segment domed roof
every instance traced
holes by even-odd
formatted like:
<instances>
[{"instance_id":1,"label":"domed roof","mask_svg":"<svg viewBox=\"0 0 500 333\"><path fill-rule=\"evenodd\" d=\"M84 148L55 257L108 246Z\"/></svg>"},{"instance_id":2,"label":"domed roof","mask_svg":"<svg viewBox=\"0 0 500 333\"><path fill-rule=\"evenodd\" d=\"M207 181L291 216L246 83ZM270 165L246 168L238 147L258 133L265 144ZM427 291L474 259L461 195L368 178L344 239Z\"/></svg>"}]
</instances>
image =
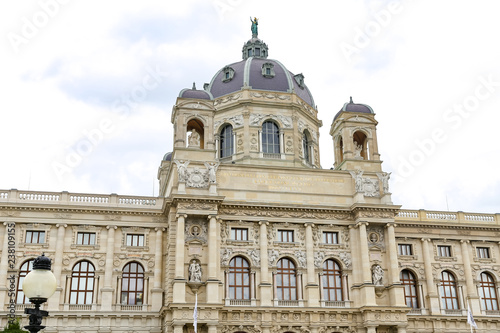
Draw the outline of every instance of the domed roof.
<instances>
[{"instance_id":1,"label":"domed roof","mask_svg":"<svg viewBox=\"0 0 500 333\"><path fill-rule=\"evenodd\" d=\"M315 108L314 100L308 88L304 82L304 76L300 74L295 75L291 72L282 64L276 60L251 56L239 62L233 63L219 70L212 79L208 88L209 92L216 98L241 90L244 87L250 87L251 89L284 92L294 92L308 104Z\"/></svg>"},{"instance_id":2,"label":"domed roof","mask_svg":"<svg viewBox=\"0 0 500 333\"><path fill-rule=\"evenodd\" d=\"M350 97L350 101L344 104L340 111L338 112L334 118L334 120L336 119L341 112L352 112L365 113L369 113L374 114L374 112L372 108L368 105L359 103L354 103L352 99L352 97Z\"/></svg>"},{"instance_id":3,"label":"domed roof","mask_svg":"<svg viewBox=\"0 0 500 333\"><path fill-rule=\"evenodd\" d=\"M169 152L165 154L162 160L165 161L171 161L172 157L172 152Z\"/></svg>"},{"instance_id":4,"label":"domed roof","mask_svg":"<svg viewBox=\"0 0 500 333\"><path fill-rule=\"evenodd\" d=\"M179 97L184 98L202 99L209 100L213 99L212 95L208 92L204 90L197 90L195 84L196 83L193 83L193 87L190 89L184 89L179 93Z\"/></svg>"}]
</instances>

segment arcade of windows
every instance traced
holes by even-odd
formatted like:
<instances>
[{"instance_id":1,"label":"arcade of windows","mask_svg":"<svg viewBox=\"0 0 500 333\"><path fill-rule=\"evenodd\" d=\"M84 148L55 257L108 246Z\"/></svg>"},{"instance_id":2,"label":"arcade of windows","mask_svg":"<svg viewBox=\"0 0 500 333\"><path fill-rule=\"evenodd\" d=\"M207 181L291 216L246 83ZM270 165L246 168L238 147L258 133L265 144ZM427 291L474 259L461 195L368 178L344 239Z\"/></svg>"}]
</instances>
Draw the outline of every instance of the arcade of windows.
<instances>
[{"instance_id":1,"label":"arcade of windows","mask_svg":"<svg viewBox=\"0 0 500 333\"><path fill-rule=\"evenodd\" d=\"M68 278L65 302L70 304L87 305L96 304L97 287L99 278L96 274L94 263L86 260L78 261L73 267L71 276ZM239 256L234 256L229 263L229 268L226 272L226 299L236 301L247 301L250 306L250 300L256 298L255 293L256 285L255 274L246 258ZM276 264L276 270L273 276L275 298L279 304L292 305L298 305L302 298L302 275L298 273L295 262L289 258L285 257L278 260ZM145 305L145 273L144 268L139 262L131 261L124 266L118 281L118 291L120 305ZM332 259L326 259L323 264L323 270L320 276L320 290L321 300L327 306L338 306L340 302L347 301L349 297L346 289L347 279L338 262ZM455 275L449 271L445 270L440 273L439 292L441 307L444 311L465 309L467 305L463 304ZM479 276L478 287L482 311L498 311L499 307L496 283L492 274L488 272L481 272ZM414 273L406 268L400 272L400 280L404 288L404 294L406 305L413 309L423 309L423 297L422 290ZM32 270L33 258L23 262L19 269L16 299L16 304L25 304L29 303L22 290L22 283L25 276Z\"/></svg>"},{"instance_id":2,"label":"arcade of windows","mask_svg":"<svg viewBox=\"0 0 500 333\"><path fill-rule=\"evenodd\" d=\"M97 303L97 290L99 277L96 274L94 264L87 260L83 260L78 262L73 266L71 275L68 279L66 286L68 286L65 298L65 302L71 305L91 305ZM122 282L118 284L119 288L120 302L121 305L143 305L144 299L145 279L144 268L140 263L132 261L126 264L123 268L120 279ZM32 269L34 259L29 259L22 264L19 271L16 298L16 304L26 304L30 302L25 296L22 289L22 283L25 277Z\"/></svg>"},{"instance_id":3,"label":"arcade of windows","mask_svg":"<svg viewBox=\"0 0 500 333\"><path fill-rule=\"evenodd\" d=\"M263 123L260 132L259 130L260 142L260 152L262 152L264 158L281 158L281 153L283 153L283 148L281 147L283 139L283 134L280 130L279 126L273 121L268 120ZM235 138L235 134L233 130L233 126L229 124L222 125L222 127L218 135L218 141L217 145L218 151L218 157L221 159L226 159L236 154ZM313 154L311 134L305 129L302 136L302 157L305 163L310 165L313 164Z\"/></svg>"}]
</instances>

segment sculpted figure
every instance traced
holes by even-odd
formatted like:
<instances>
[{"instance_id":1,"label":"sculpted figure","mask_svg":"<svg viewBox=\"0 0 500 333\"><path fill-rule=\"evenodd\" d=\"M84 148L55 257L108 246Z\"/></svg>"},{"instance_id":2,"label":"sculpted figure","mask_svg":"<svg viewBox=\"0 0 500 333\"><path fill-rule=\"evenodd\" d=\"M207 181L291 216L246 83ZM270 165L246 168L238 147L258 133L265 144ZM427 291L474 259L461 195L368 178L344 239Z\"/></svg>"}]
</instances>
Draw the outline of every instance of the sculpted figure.
<instances>
[{"instance_id":1,"label":"sculpted figure","mask_svg":"<svg viewBox=\"0 0 500 333\"><path fill-rule=\"evenodd\" d=\"M186 181L187 177L187 166L188 166L190 162L188 161L185 162L177 160L173 160L176 164L178 169L178 173L179 181L184 182Z\"/></svg>"},{"instance_id":2,"label":"sculpted figure","mask_svg":"<svg viewBox=\"0 0 500 333\"><path fill-rule=\"evenodd\" d=\"M389 181L391 173L387 173L383 172L385 173L377 173L377 175L382 183L383 190L384 194L389 193Z\"/></svg>"},{"instance_id":3,"label":"sculpted figure","mask_svg":"<svg viewBox=\"0 0 500 333\"><path fill-rule=\"evenodd\" d=\"M250 16L251 23L252 21L251 29L252 33L252 37L257 37L258 35L258 20L255 16L253 20Z\"/></svg>"},{"instance_id":4,"label":"sculpted figure","mask_svg":"<svg viewBox=\"0 0 500 333\"><path fill-rule=\"evenodd\" d=\"M210 163L206 162L204 163L207 168L208 172L208 178L210 183L215 184L216 182L216 172L220 164L219 162L215 163Z\"/></svg>"},{"instance_id":5,"label":"sculpted figure","mask_svg":"<svg viewBox=\"0 0 500 333\"><path fill-rule=\"evenodd\" d=\"M193 260L192 260L189 267L189 282L202 282L201 279L202 274L201 267L201 266L197 261Z\"/></svg>"},{"instance_id":6,"label":"sculpted figure","mask_svg":"<svg viewBox=\"0 0 500 333\"><path fill-rule=\"evenodd\" d=\"M363 171L361 170L357 170L355 171L350 171L351 174L355 181L355 188L356 192L363 192L363 176L362 178Z\"/></svg>"},{"instance_id":7,"label":"sculpted figure","mask_svg":"<svg viewBox=\"0 0 500 333\"><path fill-rule=\"evenodd\" d=\"M355 158L359 158L361 157L362 145L358 144L357 141L354 141L354 149L355 147L354 156Z\"/></svg>"},{"instance_id":8,"label":"sculpted figure","mask_svg":"<svg viewBox=\"0 0 500 333\"><path fill-rule=\"evenodd\" d=\"M200 134L195 130L197 129L192 129L192 131L190 135L189 136L188 140L189 146L193 146L198 147L200 146Z\"/></svg>"},{"instance_id":9,"label":"sculpted figure","mask_svg":"<svg viewBox=\"0 0 500 333\"><path fill-rule=\"evenodd\" d=\"M383 274L384 274L383 270L381 266L377 264L372 267L372 280L373 284L377 286L382 285Z\"/></svg>"}]
</instances>

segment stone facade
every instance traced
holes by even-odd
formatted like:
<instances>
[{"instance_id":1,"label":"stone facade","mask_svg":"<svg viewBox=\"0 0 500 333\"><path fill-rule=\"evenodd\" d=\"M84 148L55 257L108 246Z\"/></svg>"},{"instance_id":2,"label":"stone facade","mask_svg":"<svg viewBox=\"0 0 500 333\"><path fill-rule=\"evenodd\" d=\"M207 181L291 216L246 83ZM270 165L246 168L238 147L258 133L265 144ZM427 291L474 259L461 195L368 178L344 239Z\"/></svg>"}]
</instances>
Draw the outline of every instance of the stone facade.
<instances>
[{"instance_id":1,"label":"stone facade","mask_svg":"<svg viewBox=\"0 0 500 333\"><path fill-rule=\"evenodd\" d=\"M193 312L197 303L197 330L202 333L250 333L419 332L468 332L467 311L469 306L481 332L500 331L498 301L500 215L403 210L392 202L388 180L391 173L384 172L378 151L375 116L370 107L348 102L335 118L330 129L336 161L333 169L321 169L318 139L321 122L314 106L302 99L293 89L287 92L263 90L245 86L237 91L213 98L178 97L172 112L174 135L173 152L166 155L159 168L160 197L149 197L0 190L0 238L2 242L0 262L0 324L5 326L11 297L19 316L27 305L18 291L11 292L7 277L22 277L30 260L43 253L51 258L58 285L57 291L44 306L51 314L44 321L46 332L151 332L194 333ZM275 79L263 67L261 75L271 80ZM15 238L15 253L10 252L9 241ZM306 89L301 75L298 89Z\"/></svg>"}]
</instances>

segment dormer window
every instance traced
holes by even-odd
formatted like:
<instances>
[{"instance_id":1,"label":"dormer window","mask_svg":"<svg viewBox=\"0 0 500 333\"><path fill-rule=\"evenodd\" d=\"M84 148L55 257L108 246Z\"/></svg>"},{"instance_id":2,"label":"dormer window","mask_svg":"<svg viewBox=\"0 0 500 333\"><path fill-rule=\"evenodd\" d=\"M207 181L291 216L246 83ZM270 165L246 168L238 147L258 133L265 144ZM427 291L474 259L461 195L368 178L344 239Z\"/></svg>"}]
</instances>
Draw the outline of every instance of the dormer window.
<instances>
[{"instance_id":1,"label":"dormer window","mask_svg":"<svg viewBox=\"0 0 500 333\"><path fill-rule=\"evenodd\" d=\"M234 69L228 66L227 66L223 68L222 73L223 71L223 76L222 81L224 82L228 82L232 80L234 76L235 71L234 70Z\"/></svg>"},{"instance_id":2,"label":"dormer window","mask_svg":"<svg viewBox=\"0 0 500 333\"><path fill-rule=\"evenodd\" d=\"M273 78L275 75L274 69L274 65L271 63L264 63L262 66L262 75L267 78Z\"/></svg>"},{"instance_id":3,"label":"dormer window","mask_svg":"<svg viewBox=\"0 0 500 333\"><path fill-rule=\"evenodd\" d=\"M304 89L304 75L302 74L293 75L295 80L298 84L301 89Z\"/></svg>"},{"instance_id":4,"label":"dormer window","mask_svg":"<svg viewBox=\"0 0 500 333\"><path fill-rule=\"evenodd\" d=\"M260 48L255 48L255 56L258 56L256 57L260 56Z\"/></svg>"},{"instance_id":5,"label":"dormer window","mask_svg":"<svg viewBox=\"0 0 500 333\"><path fill-rule=\"evenodd\" d=\"M248 49L248 57L252 57L253 55L253 51L252 53L253 50L252 49Z\"/></svg>"}]
</instances>

